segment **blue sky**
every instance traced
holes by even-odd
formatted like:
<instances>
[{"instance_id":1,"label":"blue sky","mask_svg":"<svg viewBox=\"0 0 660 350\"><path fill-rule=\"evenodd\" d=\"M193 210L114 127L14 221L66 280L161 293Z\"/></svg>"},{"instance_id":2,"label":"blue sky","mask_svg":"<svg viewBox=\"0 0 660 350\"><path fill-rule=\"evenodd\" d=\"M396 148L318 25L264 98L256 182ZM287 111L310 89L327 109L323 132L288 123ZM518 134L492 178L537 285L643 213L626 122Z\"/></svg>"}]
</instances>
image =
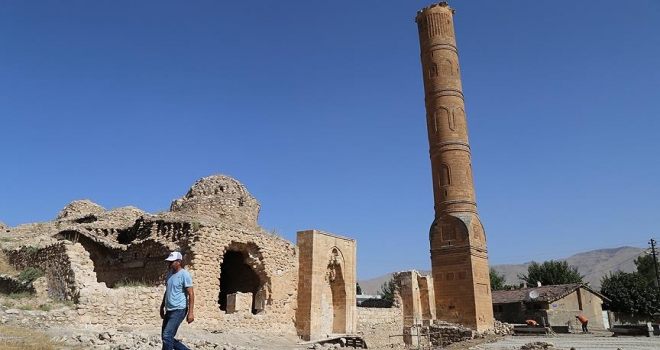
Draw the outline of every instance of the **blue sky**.
<instances>
[{"instance_id":1,"label":"blue sky","mask_svg":"<svg viewBox=\"0 0 660 350\"><path fill-rule=\"evenodd\" d=\"M432 187L425 126L424 98L415 14L430 1L338 1L330 2L288 1L104 2L2 1L0 10L0 221L10 225L51 220L71 200L87 198L109 209L132 204L150 213L168 209L171 200L181 197L198 178L221 173L237 178L262 204L260 224L294 242L296 231L313 228L358 239L358 278L372 278L391 271L430 268L428 230L433 218ZM470 136L478 210L486 229L491 265L563 258L582 251L626 245L644 247L649 239L660 237L655 219L660 196L658 154L660 147L660 1L583 1L579 2L501 1L450 1L456 10L455 23Z\"/></svg>"}]
</instances>

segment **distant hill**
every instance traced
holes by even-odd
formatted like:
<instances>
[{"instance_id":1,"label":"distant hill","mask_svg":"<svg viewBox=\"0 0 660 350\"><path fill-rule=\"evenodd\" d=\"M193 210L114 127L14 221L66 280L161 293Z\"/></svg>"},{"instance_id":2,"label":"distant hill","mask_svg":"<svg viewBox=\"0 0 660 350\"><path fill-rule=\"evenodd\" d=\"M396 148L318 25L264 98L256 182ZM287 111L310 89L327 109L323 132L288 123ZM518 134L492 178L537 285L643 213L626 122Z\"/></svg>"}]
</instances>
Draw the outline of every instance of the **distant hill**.
<instances>
[{"instance_id":1,"label":"distant hill","mask_svg":"<svg viewBox=\"0 0 660 350\"><path fill-rule=\"evenodd\" d=\"M602 278L612 272L620 271L629 272L637 271L633 260L642 254L647 250L645 248L629 247L618 247L620 248L600 249L576 254L564 259L552 259L558 261L567 261L569 265L577 267L579 272L584 276L584 281L590 283L595 290L600 290L600 282ZM520 281L517 276L527 273L528 266L531 262L513 265L495 265L491 266L499 273L506 277L506 284L517 285ZM388 281L392 276L392 273L371 279L365 280L358 280L364 294L377 294L380 289L382 284ZM419 271L423 275L432 273L430 271ZM546 260L538 260L537 262L541 263Z\"/></svg>"}]
</instances>

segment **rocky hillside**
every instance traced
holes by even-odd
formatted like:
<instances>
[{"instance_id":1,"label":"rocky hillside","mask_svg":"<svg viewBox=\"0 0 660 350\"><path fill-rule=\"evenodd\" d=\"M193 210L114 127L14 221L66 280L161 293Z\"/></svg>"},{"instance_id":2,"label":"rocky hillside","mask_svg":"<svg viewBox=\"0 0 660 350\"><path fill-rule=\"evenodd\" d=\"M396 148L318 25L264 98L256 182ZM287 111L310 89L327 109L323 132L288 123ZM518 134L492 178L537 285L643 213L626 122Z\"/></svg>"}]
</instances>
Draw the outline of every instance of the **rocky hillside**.
<instances>
[{"instance_id":1,"label":"rocky hillside","mask_svg":"<svg viewBox=\"0 0 660 350\"><path fill-rule=\"evenodd\" d=\"M599 290L601 278L612 272L620 271L629 272L635 271L634 259L640 255L645 253L646 248L630 247L620 247L618 248L602 249L579 253L565 259L554 259L559 261L566 260L569 265L577 267L579 272L584 276L584 280L589 283L597 290ZM498 265L491 266L499 273L506 277L506 284L519 284L518 275L527 273L527 268L531 262L527 262L522 264ZM382 284L390 279L393 274L390 273L376 278L365 280L358 280L364 294L377 294ZM423 274L430 274L430 271L419 271ZM536 261L540 263L544 261Z\"/></svg>"}]
</instances>

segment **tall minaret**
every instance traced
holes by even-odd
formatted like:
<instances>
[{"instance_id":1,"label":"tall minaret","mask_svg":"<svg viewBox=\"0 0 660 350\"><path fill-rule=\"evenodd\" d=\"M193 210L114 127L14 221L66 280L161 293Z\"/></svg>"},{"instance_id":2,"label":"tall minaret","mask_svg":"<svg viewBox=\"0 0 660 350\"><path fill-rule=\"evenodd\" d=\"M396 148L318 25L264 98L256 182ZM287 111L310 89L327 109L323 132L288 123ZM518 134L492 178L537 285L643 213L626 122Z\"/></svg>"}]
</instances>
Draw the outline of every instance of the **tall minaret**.
<instances>
[{"instance_id":1,"label":"tall minaret","mask_svg":"<svg viewBox=\"0 0 660 350\"><path fill-rule=\"evenodd\" d=\"M468 325L480 331L493 328L493 316L486 239L483 226L477 214L466 119L453 21L454 12L445 1L425 8L418 12L415 20L418 24L425 95L426 113L433 183L435 218L430 229L430 250L437 319Z\"/></svg>"}]
</instances>

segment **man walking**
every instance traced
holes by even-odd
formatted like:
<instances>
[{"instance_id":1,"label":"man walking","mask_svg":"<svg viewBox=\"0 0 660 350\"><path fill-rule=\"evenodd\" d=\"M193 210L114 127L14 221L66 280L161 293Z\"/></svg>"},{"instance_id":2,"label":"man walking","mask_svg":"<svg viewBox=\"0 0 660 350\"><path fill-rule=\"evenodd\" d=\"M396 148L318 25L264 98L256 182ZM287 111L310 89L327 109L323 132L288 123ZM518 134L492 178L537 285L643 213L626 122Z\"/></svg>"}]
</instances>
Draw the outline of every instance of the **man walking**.
<instances>
[{"instance_id":1,"label":"man walking","mask_svg":"<svg viewBox=\"0 0 660 350\"><path fill-rule=\"evenodd\" d=\"M167 259L169 269L165 280L166 290L160 308L160 315L163 320L162 327L162 339L163 345L162 350L191 350L174 338L184 318L190 323L194 321L194 299L193 282L190 274L182 266L182 256L180 252L171 252Z\"/></svg>"},{"instance_id":2,"label":"man walking","mask_svg":"<svg viewBox=\"0 0 660 350\"><path fill-rule=\"evenodd\" d=\"M580 316L574 316L581 322L582 326L582 332L584 333L588 333L588 329L587 327L588 323L588 319L582 315L578 315Z\"/></svg>"}]
</instances>

